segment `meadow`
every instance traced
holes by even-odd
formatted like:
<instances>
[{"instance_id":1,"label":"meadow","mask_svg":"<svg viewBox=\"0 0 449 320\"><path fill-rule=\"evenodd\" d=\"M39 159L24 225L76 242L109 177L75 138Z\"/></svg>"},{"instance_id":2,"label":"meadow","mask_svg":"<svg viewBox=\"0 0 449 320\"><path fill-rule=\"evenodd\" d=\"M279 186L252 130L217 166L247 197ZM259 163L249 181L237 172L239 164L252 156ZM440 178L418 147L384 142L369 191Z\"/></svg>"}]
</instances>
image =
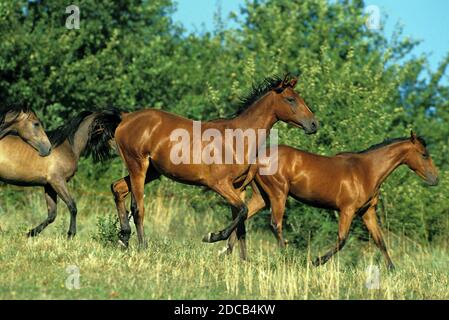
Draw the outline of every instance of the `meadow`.
<instances>
[{"instance_id":1,"label":"meadow","mask_svg":"<svg viewBox=\"0 0 449 320\"><path fill-rule=\"evenodd\" d=\"M48 227L39 237L28 239L25 235L28 230L46 217L46 209L41 190L2 186L0 190L0 299L449 299L449 247L443 245L424 246L406 238L386 232L386 240L397 269L391 273L387 271L376 247L372 241L360 241L351 236L346 248L326 265L315 269L309 261L328 247L309 247L304 251L291 245L282 253L268 228L257 228L252 220L248 224L248 245L250 261L241 262L236 251L232 256L219 256L224 243L206 244L201 242L201 237L208 232L222 227L230 219L226 212L213 213L213 207L193 208L191 198L174 195L167 191L167 182L146 192L146 231L149 247L145 250L138 250L134 232L129 250L120 249L116 243L116 216L112 198L107 192L87 192L75 182L79 211L77 237L71 241L65 240L70 216L67 210L60 202L57 221ZM370 286L369 268L379 267L379 282ZM79 270L79 288L70 280L73 270Z\"/></svg>"}]
</instances>

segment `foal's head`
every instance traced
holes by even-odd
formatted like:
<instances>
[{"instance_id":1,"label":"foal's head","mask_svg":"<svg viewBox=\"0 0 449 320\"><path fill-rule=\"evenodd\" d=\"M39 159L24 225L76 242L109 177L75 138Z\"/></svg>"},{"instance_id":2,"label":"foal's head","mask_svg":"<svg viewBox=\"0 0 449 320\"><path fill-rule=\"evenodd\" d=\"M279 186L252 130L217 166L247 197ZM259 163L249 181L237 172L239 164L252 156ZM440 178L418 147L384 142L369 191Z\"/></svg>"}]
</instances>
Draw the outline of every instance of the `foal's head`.
<instances>
[{"instance_id":1,"label":"foal's head","mask_svg":"<svg viewBox=\"0 0 449 320\"><path fill-rule=\"evenodd\" d=\"M316 133L319 127L319 123L314 114L306 104L303 99L294 89L296 86L298 79L296 78L291 78L287 75L272 92L274 103L274 111L278 119L293 125L304 129L307 134L312 134Z\"/></svg>"},{"instance_id":2,"label":"foal's head","mask_svg":"<svg viewBox=\"0 0 449 320\"><path fill-rule=\"evenodd\" d=\"M0 110L0 138L9 133L17 134L20 137L31 146L39 152L40 156L48 156L51 151L51 144L42 126L40 121L32 110L28 108L19 106L20 107L12 107Z\"/></svg>"},{"instance_id":3,"label":"foal's head","mask_svg":"<svg viewBox=\"0 0 449 320\"><path fill-rule=\"evenodd\" d=\"M410 139L411 145L409 150L406 155L405 162L411 170L415 172L430 185L435 186L439 183L438 171L426 147L425 141L421 138L416 136L416 135L412 130Z\"/></svg>"}]
</instances>

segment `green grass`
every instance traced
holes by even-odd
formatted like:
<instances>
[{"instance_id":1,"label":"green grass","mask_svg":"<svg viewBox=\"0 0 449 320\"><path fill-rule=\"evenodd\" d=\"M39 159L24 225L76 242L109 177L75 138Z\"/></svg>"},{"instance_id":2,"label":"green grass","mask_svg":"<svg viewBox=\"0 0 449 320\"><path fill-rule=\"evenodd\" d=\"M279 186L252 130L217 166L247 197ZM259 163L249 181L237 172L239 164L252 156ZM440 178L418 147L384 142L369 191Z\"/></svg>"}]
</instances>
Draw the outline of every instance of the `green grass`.
<instances>
[{"instance_id":1,"label":"green grass","mask_svg":"<svg viewBox=\"0 0 449 320\"><path fill-rule=\"evenodd\" d=\"M449 257L447 247L421 247L408 241L387 236L392 257L397 267L396 272L387 272L377 250L373 244L351 240L341 253L320 269L312 267L309 261L319 253L323 253L327 248L316 248L300 251L291 247L283 252L279 251L269 230L254 230L249 222L248 242L250 261L240 262L237 252L232 256L218 256L225 243L205 244L201 242L202 236L210 231L215 231L226 225L228 216L213 214L210 208L198 213L188 205L188 199L178 199L164 196L165 192L147 193L146 231L148 242L148 249L139 252L133 233L130 250L123 250L102 240L106 238L100 231L107 234L115 217L115 210L108 194L76 193L80 213L78 219L78 235L74 241L66 241L65 236L68 226L68 210L59 202L59 215L55 223L48 227L38 238L28 239L24 236L27 230L42 221L46 215L43 196L39 189L30 190L3 188L1 192L0 223L0 299L449 299ZM369 265L377 265L380 269L380 289L370 289L366 287L367 274L366 270ZM68 290L66 286L69 265L80 269L80 289Z\"/></svg>"}]
</instances>

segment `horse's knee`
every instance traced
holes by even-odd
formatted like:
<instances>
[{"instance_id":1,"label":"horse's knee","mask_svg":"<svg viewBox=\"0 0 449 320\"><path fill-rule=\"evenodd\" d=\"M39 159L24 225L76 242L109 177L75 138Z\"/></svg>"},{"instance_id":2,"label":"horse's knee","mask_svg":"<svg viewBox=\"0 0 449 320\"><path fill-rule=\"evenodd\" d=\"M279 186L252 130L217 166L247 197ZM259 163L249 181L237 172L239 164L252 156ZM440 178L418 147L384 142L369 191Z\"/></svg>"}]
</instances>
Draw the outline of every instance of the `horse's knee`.
<instances>
[{"instance_id":1,"label":"horse's knee","mask_svg":"<svg viewBox=\"0 0 449 320\"><path fill-rule=\"evenodd\" d=\"M248 215L248 208L244 203L240 209L239 216L240 220L241 220L245 221L247 219Z\"/></svg>"},{"instance_id":2,"label":"horse's knee","mask_svg":"<svg viewBox=\"0 0 449 320\"><path fill-rule=\"evenodd\" d=\"M56 217L56 213L51 213L48 217L48 219L47 220L49 224L53 223L55 221Z\"/></svg>"},{"instance_id":3,"label":"horse's knee","mask_svg":"<svg viewBox=\"0 0 449 320\"><path fill-rule=\"evenodd\" d=\"M126 197L129 192L128 186L127 186L126 182L122 179L111 184L111 191L116 201L123 201Z\"/></svg>"}]
</instances>

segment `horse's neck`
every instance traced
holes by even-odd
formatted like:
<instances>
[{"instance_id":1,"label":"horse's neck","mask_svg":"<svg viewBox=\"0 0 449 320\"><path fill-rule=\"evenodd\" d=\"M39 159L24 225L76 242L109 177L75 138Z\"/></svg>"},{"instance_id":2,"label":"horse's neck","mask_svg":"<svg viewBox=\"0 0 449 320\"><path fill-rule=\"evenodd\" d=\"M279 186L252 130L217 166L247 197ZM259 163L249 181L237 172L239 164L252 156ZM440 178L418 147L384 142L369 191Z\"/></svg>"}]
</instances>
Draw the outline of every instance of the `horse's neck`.
<instances>
[{"instance_id":1,"label":"horse's neck","mask_svg":"<svg viewBox=\"0 0 449 320\"><path fill-rule=\"evenodd\" d=\"M371 151L364 155L369 159L371 176L374 182L375 187L377 190L380 186L396 168L403 164L407 152L409 147L405 141L401 142L397 142L387 146Z\"/></svg>"},{"instance_id":2,"label":"horse's neck","mask_svg":"<svg viewBox=\"0 0 449 320\"><path fill-rule=\"evenodd\" d=\"M263 97L254 103L238 116L232 120L239 128L244 129L265 129L268 133L272 127L277 121L276 115L273 110L273 102L268 94Z\"/></svg>"},{"instance_id":3,"label":"horse's neck","mask_svg":"<svg viewBox=\"0 0 449 320\"><path fill-rule=\"evenodd\" d=\"M72 145L71 145L73 153L74 153L78 160L86 148L89 137L90 125L92 124L93 118L94 117L88 117L82 121L76 132L74 136Z\"/></svg>"}]
</instances>

